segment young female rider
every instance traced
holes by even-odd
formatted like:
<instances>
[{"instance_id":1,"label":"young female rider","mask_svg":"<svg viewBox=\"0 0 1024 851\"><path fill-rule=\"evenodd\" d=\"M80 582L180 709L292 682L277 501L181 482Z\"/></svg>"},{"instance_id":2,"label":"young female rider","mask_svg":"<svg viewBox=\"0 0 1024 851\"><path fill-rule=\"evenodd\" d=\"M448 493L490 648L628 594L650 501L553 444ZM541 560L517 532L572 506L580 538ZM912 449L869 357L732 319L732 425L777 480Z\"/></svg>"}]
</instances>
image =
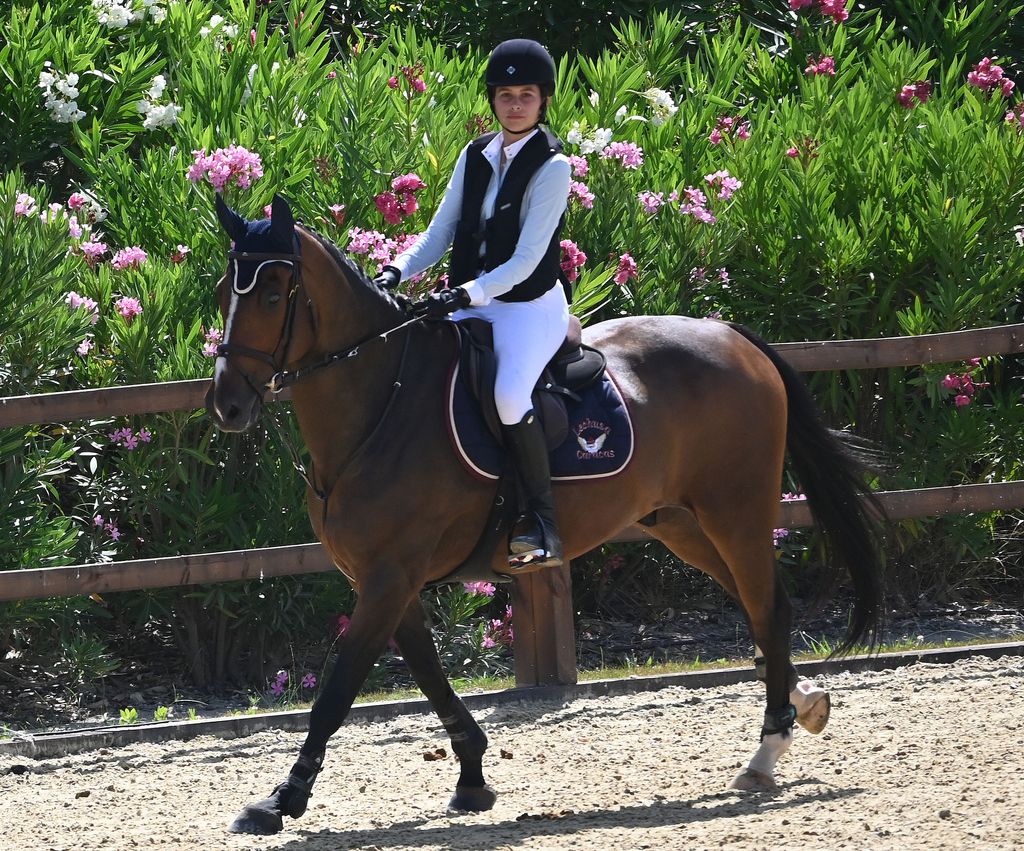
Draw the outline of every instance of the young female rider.
<instances>
[{"instance_id":1,"label":"young female rider","mask_svg":"<svg viewBox=\"0 0 1024 851\"><path fill-rule=\"evenodd\" d=\"M492 324L497 366L494 394L505 437L520 477L527 511L517 524L510 541L509 571L562 564L562 548L554 517L548 455L542 430L531 406L531 393L540 374L565 338L570 317L565 292L559 282L560 237L569 189L571 168L559 140L541 125L555 87L555 64L545 49L537 42L517 38L498 45L491 54L485 76L489 103L503 131L482 136L464 147L433 220L414 246L384 267L376 282L388 288L436 263L452 246L448 288L433 293L418 306L428 318L480 317Z\"/></svg>"}]
</instances>

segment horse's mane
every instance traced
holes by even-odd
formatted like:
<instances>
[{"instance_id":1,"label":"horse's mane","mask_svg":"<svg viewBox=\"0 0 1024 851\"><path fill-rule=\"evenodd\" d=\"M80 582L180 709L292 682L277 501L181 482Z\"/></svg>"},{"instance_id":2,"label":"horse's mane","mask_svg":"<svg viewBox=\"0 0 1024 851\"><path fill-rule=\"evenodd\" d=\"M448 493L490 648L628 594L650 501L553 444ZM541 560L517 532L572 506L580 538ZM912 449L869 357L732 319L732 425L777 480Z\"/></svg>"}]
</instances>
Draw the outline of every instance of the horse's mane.
<instances>
[{"instance_id":1,"label":"horse's mane","mask_svg":"<svg viewBox=\"0 0 1024 851\"><path fill-rule=\"evenodd\" d=\"M332 241L305 225L301 225L302 229L314 238L323 247L338 266L343 275L351 282L366 289L368 293L393 307L398 307L399 303L390 293L376 285L359 266L343 253L341 249Z\"/></svg>"}]
</instances>

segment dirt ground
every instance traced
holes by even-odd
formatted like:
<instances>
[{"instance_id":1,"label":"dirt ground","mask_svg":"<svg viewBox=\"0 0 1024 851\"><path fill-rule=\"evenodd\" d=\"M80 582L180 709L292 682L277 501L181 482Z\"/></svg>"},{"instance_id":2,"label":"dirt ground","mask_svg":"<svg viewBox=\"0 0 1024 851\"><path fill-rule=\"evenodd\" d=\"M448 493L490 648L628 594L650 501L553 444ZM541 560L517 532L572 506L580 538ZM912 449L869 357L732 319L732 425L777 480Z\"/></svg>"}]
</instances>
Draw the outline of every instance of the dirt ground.
<instances>
[{"instance_id":1,"label":"dirt ground","mask_svg":"<svg viewBox=\"0 0 1024 851\"><path fill-rule=\"evenodd\" d=\"M453 816L443 812L458 772L447 742L433 718L415 717L346 726L335 736L307 814L275 837L238 837L225 828L244 803L265 796L287 771L302 740L299 735L268 732L234 740L203 738L187 743L130 746L52 760L0 759L0 847L7 851L147 848L228 849L607 849L799 848L808 849L1007 849L1024 847L1022 754L1024 747L1024 657L975 658L950 665L919 665L887 672L834 675L823 680L834 698L831 722L821 737L800 731L778 770L779 792L754 795L723 791L755 747L762 709L760 688L755 684L695 691L676 688L627 696L506 706L476 713L492 741L484 769L500 797L490 813ZM439 747L450 752L444 759L423 759Z\"/></svg>"}]
</instances>

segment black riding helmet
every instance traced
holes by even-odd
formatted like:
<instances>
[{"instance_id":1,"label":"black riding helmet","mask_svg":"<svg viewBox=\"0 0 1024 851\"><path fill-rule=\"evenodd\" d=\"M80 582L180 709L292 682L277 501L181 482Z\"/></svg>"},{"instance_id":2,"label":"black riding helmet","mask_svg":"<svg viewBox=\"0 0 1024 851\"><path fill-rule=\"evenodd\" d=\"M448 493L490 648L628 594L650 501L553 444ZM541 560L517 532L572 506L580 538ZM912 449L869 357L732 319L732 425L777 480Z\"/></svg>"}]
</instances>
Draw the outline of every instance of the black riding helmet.
<instances>
[{"instance_id":1,"label":"black riding helmet","mask_svg":"<svg viewBox=\"0 0 1024 851\"><path fill-rule=\"evenodd\" d=\"M489 102L493 111L496 88L500 86L511 86L537 84L545 101L540 114L540 121L545 121L547 105L546 99L555 93L556 66L552 58L542 45L535 41L527 39L513 39L502 42L492 51L485 72L485 80Z\"/></svg>"}]
</instances>

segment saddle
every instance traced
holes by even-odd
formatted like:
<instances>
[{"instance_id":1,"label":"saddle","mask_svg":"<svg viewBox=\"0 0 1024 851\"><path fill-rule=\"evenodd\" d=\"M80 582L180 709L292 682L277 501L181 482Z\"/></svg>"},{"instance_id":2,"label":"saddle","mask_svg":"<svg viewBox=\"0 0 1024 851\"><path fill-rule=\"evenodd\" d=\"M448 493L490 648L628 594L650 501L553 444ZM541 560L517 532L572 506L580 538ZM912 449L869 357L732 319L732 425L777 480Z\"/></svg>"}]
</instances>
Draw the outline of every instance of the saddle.
<instances>
[{"instance_id":1,"label":"saddle","mask_svg":"<svg viewBox=\"0 0 1024 851\"><path fill-rule=\"evenodd\" d=\"M606 358L600 351L582 343L582 327L578 317L571 316L566 338L554 356L542 372L532 394L533 407L542 425L549 451L561 445L568 435L567 400L581 402L578 393L600 379L606 366ZM477 400L488 429L499 443L503 443L502 428L493 395L498 362L494 353L491 324L482 319L468 318L455 322L460 338L460 373L472 397Z\"/></svg>"}]
</instances>

